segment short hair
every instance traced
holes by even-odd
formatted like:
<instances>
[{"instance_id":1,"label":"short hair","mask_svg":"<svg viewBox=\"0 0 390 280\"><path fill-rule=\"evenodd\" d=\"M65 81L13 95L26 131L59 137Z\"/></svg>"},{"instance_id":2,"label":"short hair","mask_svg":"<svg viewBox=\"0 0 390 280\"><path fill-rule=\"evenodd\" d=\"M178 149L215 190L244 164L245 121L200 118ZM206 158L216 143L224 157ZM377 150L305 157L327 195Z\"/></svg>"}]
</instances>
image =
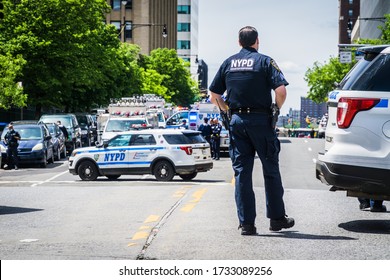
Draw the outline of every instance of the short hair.
<instances>
[{"instance_id":1,"label":"short hair","mask_svg":"<svg viewBox=\"0 0 390 280\"><path fill-rule=\"evenodd\" d=\"M248 47L249 47L256 43L257 37L258 39L258 34L257 30L253 27L249 26L244 26L246 27L241 28L239 32L239 42L243 48Z\"/></svg>"}]
</instances>

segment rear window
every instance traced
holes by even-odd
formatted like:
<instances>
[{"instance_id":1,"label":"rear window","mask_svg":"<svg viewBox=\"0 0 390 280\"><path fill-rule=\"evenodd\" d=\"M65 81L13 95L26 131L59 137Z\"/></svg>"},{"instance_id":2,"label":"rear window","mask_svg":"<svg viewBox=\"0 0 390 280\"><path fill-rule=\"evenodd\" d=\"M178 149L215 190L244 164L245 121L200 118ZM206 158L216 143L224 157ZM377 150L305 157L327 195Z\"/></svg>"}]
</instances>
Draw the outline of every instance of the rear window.
<instances>
[{"instance_id":1,"label":"rear window","mask_svg":"<svg viewBox=\"0 0 390 280\"><path fill-rule=\"evenodd\" d=\"M390 91L390 79L387 78L390 72L390 55L386 55L382 54L372 61L363 59L356 65L344 79L340 85L343 90L375 91Z\"/></svg>"},{"instance_id":2,"label":"rear window","mask_svg":"<svg viewBox=\"0 0 390 280\"><path fill-rule=\"evenodd\" d=\"M163 135L164 139L170 144L174 145L193 144L203 143L207 143L207 141L199 134L192 133L190 134L167 134Z\"/></svg>"}]
</instances>

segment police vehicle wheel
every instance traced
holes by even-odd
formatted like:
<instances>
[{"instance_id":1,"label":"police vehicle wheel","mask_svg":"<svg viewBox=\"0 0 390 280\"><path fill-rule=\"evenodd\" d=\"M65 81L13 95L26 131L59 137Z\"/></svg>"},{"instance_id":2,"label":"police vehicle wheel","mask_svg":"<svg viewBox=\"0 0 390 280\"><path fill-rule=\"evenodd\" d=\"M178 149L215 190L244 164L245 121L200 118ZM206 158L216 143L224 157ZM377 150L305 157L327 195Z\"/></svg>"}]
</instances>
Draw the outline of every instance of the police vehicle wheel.
<instances>
[{"instance_id":1,"label":"police vehicle wheel","mask_svg":"<svg viewBox=\"0 0 390 280\"><path fill-rule=\"evenodd\" d=\"M114 180L118 179L121 175L107 175L106 177L110 180Z\"/></svg>"},{"instance_id":2,"label":"police vehicle wheel","mask_svg":"<svg viewBox=\"0 0 390 280\"><path fill-rule=\"evenodd\" d=\"M160 181L171 181L173 178L175 174L175 172L173 166L169 162L164 160L165 161L161 161L157 162L155 166L154 165L153 173L157 180Z\"/></svg>"},{"instance_id":3,"label":"police vehicle wheel","mask_svg":"<svg viewBox=\"0 0 390 280\"><path fill-rule=\"evenodd\" d=\"M193 172L195 173L187 174L181 174L179 175L180 177L181 178L186 181L187 181L191 180L197 176L197 172Z\"/></svg>"},{"instance_id":4,"label":"police vehicle wheel","mask_svg":"<svg viewBox=\"0 0 390 280\"><path fill-rule=\"evenodd\" d=\"M78 174L80 178L84 181L92 181L96 180L99 174L96 166L93 162L87 161L85 161L81 163L78 168Z\"/></svg>"}]
</instances>

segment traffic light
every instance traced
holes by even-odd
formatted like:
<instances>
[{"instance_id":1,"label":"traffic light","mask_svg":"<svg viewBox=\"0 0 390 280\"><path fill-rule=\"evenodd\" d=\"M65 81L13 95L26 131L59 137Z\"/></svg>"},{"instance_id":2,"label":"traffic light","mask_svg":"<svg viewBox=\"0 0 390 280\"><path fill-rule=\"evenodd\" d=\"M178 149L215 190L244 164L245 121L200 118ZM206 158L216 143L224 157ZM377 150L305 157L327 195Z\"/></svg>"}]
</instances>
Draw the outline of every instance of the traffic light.
<instances>
[{"instance_id":1,"label":"traffic light","mask_svg":"<svg viewBox=\"0 0 390 280\"><path fill-rule=\"evenodd\" d=\"M0 0L0 20L4 18L4 10L3 12L4 8L4 5L2 0Z\"/></svg>"}]
</instances>

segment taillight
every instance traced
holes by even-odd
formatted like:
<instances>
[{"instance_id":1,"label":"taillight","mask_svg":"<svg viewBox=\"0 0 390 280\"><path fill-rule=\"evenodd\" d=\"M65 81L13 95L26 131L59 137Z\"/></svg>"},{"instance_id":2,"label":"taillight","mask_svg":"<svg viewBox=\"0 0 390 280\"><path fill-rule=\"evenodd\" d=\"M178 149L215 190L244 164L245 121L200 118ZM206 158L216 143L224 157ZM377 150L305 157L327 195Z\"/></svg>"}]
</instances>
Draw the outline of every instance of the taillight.
<instances>
[{"instance_id":1,"label":"taillight","mask_svg":"<svg viewBox=\"0 0 390 280\"><path fill-rule=\"evenodd\" d=\"M345 97L339 99L337 110L337 123L339 128L348 128L351 124L356 114L361 111L369 110L375 106L381 101L377 98L343 98Z\"/></svg>"},{"instance_id":2,"label":"taillight","mask_svg":"<svg viewBox=\"0 0 390 280\"><path fill-rule=\"evenodd\" d=\"M193 149L192 151L192 147L188 146L180 146L180 149L186 152L187 155L192 155Z\"/></svg>"}]
</instances>

